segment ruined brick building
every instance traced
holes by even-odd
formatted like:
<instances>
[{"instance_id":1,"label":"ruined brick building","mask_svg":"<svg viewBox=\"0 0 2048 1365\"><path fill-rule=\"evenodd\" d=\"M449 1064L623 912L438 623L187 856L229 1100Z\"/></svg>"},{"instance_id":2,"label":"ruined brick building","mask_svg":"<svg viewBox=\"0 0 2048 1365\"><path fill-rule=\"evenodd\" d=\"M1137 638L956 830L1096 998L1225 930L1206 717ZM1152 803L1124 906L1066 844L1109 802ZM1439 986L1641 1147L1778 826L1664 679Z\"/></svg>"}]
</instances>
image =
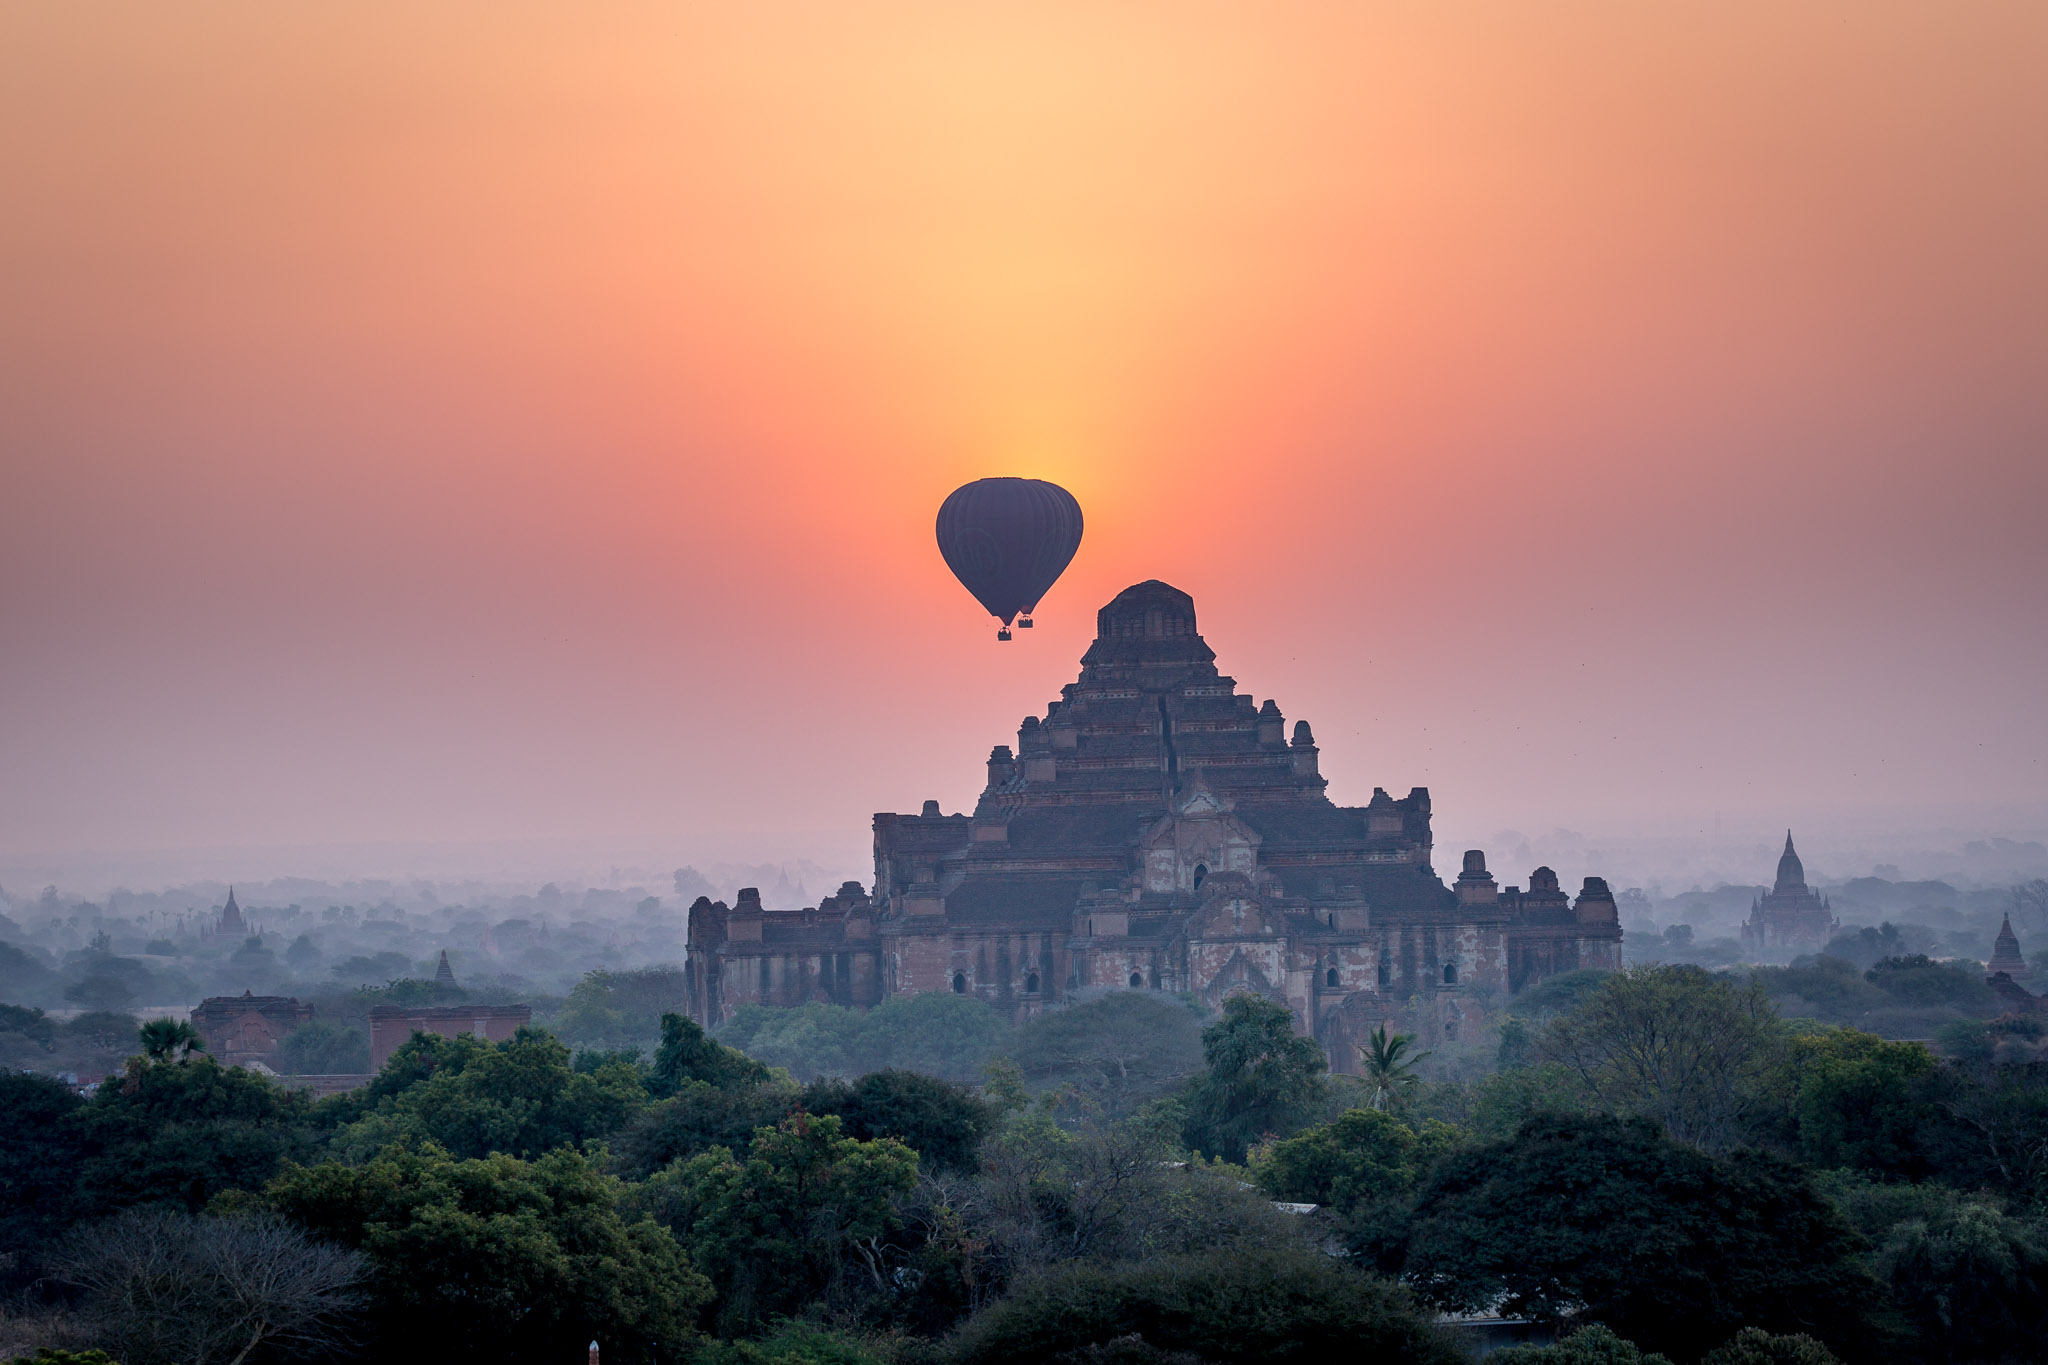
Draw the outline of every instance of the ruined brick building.
<instances>
[{"instance_id":1,"label":"ruined brick building","mask_svg":"<svg viewBox=\"0 0 2048 1365\"><path fill-rule=\"evenodd\" d=\"M850 882L814 909L771 913L750 888L731 906L701 897L689 912L688 964L692 1014L712 1026L746 1003L871 1005L886 995L948 990L975 995L1017 1018L1092 987L1190 992L1212 1005L1243 989L1285 1002L1341 1070L1355 1067L1354 1047L1376 1023L1391 1019L1434 1040L1453 1035L1478 1004L1576 967L1619 967L1621 934L1615 902L1603 880L1589 876L1575 901L1546 867L1532 873L1528 889L1498 887L1477 850L1448 887L1432 866L1431 795L1419 787L1399 799L1378 788L1364 807L1340 807L1328 800L1310 725L1297 721L1290 739L1279 706L1239 692L1198 632L1192 598L1153 580L1125 590L1102 610L1078 680L988 757L986 784L972 814L945 814L930 800L919 815L875 815L873 891Z\"/></svg>"},{"instance_id":2,"label":"ruined brick building","mask_svg":"<svg viewBox=\"0 0 2048 1365\"><path fill-rule=\"evenodd\" d=\"M1802 863L1795 849L1789 829L1772 891L1754 900L1751 913L1742 930L1744 946L1759 949L1780 947L1818 950L1824 947L1841 926L1826 898L1806 885Z\"/></svg>"},{"instance_id":3,"label":"ruined brick building","mask_svg":"<svg viewBox=\"0 0 2048 1365\"><path fill-rule=\"evenodd\" d=\"M226 996L206 998L190 1014L190 1022L204 1040L209 1054L227 1066L271 1061L284 1037L313 1019L314 1007L293 997L257 996L246 990L241 997Z\"/></svg>"}]
</instances>

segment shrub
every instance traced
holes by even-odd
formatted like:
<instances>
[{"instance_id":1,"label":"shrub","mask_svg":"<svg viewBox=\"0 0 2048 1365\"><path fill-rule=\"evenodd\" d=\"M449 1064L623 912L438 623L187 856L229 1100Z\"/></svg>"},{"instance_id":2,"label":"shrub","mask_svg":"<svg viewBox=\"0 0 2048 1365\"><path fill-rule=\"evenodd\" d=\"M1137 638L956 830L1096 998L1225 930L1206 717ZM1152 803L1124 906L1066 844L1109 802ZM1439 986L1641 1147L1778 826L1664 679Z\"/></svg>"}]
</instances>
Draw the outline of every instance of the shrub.
<instances>
[{"instance_id":1,"label":"shrub","mask_svg":"<svg viewBox=\"0 0 2048 1365\"><path fill-rule=\"evenodd\" d=\"M1216 1365L1261 1365L1363 1358L1434 1365L1462 1361L1462 1352L1419 1310L1405 1289L1306 1250L1250 1252L1229 1257L1179 1256L1138 1263L1068 1265L1030 1280L971 1319L950 1345L948 1356L957 1365L1047 1362L1118 1343L1166 1352L1189 1351Z\"/></svg>"},{"instance_id":2,"label":"shrub","mask_svg":"<svg viewBox=\"0 0 2048 1365\"><path fill-rule=\"evenodd\" d=\"M1838 1358L1816 1339L1803 1334L1773 1335L1755 1327L1746 1327L1728 1342L1705 1356L1700 1365L1840 1365Z\"/></svg>"},{"instance_id":3,"label":"shrub","mask_svg":"<svg viewBox=\"0 0 2048 1365\"><path fill-rule=\"evenodd\" d=\"M1671 1365L1669 1358L1658 1353L1646 1353L1601 1324L1593 1324L1574 1332L1552 1345L1508 1347L1487 1355L1490 1365Z\"/></svg>"}]
</instances>

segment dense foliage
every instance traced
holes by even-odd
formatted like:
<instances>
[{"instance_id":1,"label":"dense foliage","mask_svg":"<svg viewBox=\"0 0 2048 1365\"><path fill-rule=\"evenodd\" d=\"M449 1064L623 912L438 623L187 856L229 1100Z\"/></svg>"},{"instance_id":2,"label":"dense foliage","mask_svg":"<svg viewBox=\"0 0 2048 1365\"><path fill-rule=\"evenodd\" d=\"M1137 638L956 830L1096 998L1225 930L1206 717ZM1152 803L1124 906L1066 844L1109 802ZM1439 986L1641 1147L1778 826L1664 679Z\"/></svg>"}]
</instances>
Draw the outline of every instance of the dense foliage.
<instances>
[{"instance_id":1,"label":"dense foliage","mask_svg":"<svg viewBox=\"0 0 2048 1365\"><path fill-rule=\"evenodd\" d=\"M1869 1275L1854 1262L1862 1241L1799 1167L1766 1152L1746 1151L1725 1159L1676 1142L1646 1120L1621 1121L1604 1115L1553 1115L1530 1120L1514 1138L1454 1152L1443 1159L1417 1198L1404 1268L1426 1298L1466 1311L1495 1306L1546 1321L1586 1313L1645 1347L1691 1360L1746 1325L1855 1341L1877 1298Z\"/></svg>"},{"instance_id":2,"label":"dense foliage","mask_svg":"<svg viewBox=\"0 0 2048 1365\"><path fill-rule=\"evenodd\" d=\"M2048 1326L2048 1029L2024 1013L1945 1032L1940 1049L1780 1014L1771 980L1674 966L1570 975L1523 994L1473 1038L1433 1048L1381 1028L1337 1076L1279 1003L1239 994L1214 1017L1154 991L1114 992L1011 1025L950 991L856 1014L827 1007L743 1014L715 1037L677 1013L648 1017L677 986L659 973L597 975L573 997L577 1050L539 1027L502 1042L415 1035L365 1087L317 1103L263 1075L221 1065L183 1028L100 1013L61 1023L30 1008L0 1010L0 1040L53 1057L87 1031L123 1031L124 1063L88 1096L47 1075L0 1075L0 1356L115 1348L137 1365L184 1358L191 1342L250 1342L245 1362L422 1353L534 1362L573 1359L594 1338L611 1358L741 1365L901 1365L1005 1359L1157 1365L1365 1353L1393 1361L1451 1361L1462 1349L1439 1313L1506 1310L1555 1327L1559 1341L1496 1356L1509 1365L1814 1365L1877 1358L1927 1365L2030 1360ZM1933 965L1898 954L1858 971L1798 966L1810 996L1917 998L1950 990ZM304 1028L286 1041L300 1071L359 1045L349 1028ZM237 1264L264 1259L271 1308L251 1316ZM800 1077L779 1063L814 1046Z\"/></svg>"}]
</instances>

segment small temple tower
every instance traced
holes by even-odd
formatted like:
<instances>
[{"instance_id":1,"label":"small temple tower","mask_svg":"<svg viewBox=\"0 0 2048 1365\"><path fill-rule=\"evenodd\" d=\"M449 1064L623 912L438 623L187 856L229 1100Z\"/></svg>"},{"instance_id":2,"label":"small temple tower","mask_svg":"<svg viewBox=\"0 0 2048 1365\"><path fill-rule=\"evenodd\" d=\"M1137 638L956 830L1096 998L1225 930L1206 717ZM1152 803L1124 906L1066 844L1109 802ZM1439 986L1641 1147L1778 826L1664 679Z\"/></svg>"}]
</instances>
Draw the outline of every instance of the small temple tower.
<instances>
[{"instance_id":1,"label":"small temple tower","mask_svg":"<svg viewBox=\"0 0 2048 1365\"><path fill-rule=\"evenodd\" d=\"M228 893L226 903L214 928L214 936L224 938L241 938L250 934L250 928L237 902L232 885Z\"/></svg>"},{"instance_id":2,"label":"small temple tower","mask_svg":"<svg viewBox=\"0 0 2048 1365\"><path fill-rule=\"evenodd\" d=\"M434 979L438 983L454 984L455 978L445 947L440 953Z\"/></svg>"},{"instance_id":3,"label":"small temple tower","mask_svg":"<svg viewBox=\"0 0 2048 1365\"><path fill-rule=\"evenodd\" d=\"M2016 984L2025 982L2030 977L2030 970L2022 954L2008 914L2004 918L1995 942L1993 955L1986 967L1987 981L2003 974Z\"/></svg>"},{"instance_id":4,"label":"small temple tower","mask_svg":"<svg viewBox=\"0 0 2048 1365\"><path fill-rule=\"evenodd\" d=\"M1840 926L1826 898L1809 888L1789 829L1772 891L1753 901L1752 912L1742 931L1745 946L1758 949L1781 947L1822 949Z\"/></svg>"}]
</instances>

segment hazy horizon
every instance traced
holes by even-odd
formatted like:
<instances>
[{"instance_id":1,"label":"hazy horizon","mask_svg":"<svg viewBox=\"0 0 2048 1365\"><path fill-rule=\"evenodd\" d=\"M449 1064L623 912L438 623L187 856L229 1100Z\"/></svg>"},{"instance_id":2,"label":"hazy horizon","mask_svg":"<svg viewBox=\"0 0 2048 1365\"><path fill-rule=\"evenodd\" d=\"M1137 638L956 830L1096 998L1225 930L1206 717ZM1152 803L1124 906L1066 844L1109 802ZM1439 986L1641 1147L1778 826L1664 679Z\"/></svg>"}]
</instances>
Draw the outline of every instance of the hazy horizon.
<instances>
[{"instance_id":1,"label":"hazy horizon","mask_svg":"<svg viewBox=\"0 0 2048 1365\"><path fill-rule=\"evenodd\" d=\"M772 909L811 905L845 881L872 882L872 862L863 831L850 841L818 831L812 839L762 836L737 839L508 840L482 843L235 847L165 850L67 850L36 856L0 855L0 893L19 905L52 884L67 896L98 900L117 890L158 895L186 888L260 887L281 882L482 888L494 893L528 892L545 883L616 889L638 884L660 892L678 868L696 869L725 900L751 878L774 887L770 869L785 869L804 897L768 896ZM1523 883L1535 865L1551 865L1574 887L1584 875L1604 876L1619 890L1634 886L1668 895L1718 886L1769 884L1786 830L1724 818L1721 829L1496 829L1481 833L1439 806L1435 865L1448 878L1465 848L1480 848L1502 884ZM1849 818L1832 821L1811 816L1791 826L1811 881L1820 886L1873 875L1899 881L1947 880L1963 888L1991 888L2048 874L2048 823L1881 825Z\"/></svg>"}]
</instances>

